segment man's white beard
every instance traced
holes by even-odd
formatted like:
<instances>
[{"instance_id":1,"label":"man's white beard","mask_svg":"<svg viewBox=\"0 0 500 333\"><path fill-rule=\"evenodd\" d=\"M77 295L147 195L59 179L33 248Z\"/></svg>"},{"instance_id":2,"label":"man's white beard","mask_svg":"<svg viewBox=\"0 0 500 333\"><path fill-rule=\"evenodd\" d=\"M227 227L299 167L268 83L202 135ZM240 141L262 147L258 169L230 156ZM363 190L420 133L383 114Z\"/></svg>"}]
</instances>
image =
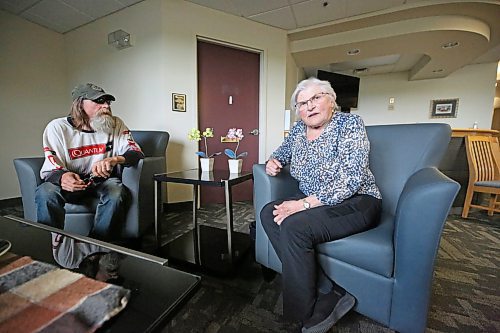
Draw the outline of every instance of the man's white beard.
<instances>
[{"instance_id":1,"label":"man's white beard","mask_svg":"<svg viewBox=\"0 0 500 333\"><path fill-rule=\"evenodd\" d=\"M93 119L90 120L90 124L93 130L97 132L112 133L113 130L115 126L115 122L113 116L106 114L96 115Z\"/></svg>"}]
</instances>

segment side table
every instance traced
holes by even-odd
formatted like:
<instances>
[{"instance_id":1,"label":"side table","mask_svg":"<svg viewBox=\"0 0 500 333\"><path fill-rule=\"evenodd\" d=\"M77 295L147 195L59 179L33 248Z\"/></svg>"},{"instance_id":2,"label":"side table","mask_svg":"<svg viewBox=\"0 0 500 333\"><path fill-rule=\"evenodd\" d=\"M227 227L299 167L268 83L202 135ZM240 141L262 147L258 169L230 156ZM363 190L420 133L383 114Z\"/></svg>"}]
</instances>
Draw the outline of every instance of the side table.
<instances>
[{"instance_id":1,"label":"side table","mask_svg":"<svg viewBox=\"0 0 500 333\"><path fill-rule=\"evenodd\" d=\"M234 240L233 221L233 212L232 187L243 182L253 179L253 175L251 171L243 171L237 174L233 174L226 170L215 170L211 172L202 172L197 169L158 174L155 174L153 178L156 183L155 190L155 232L157 248L161 248L161 224L159 219L162 212L161 191L161 184L164 182L187 184L193 185L193 198L192 211L193 231L194 263L201 266L200 239L200 234L199 225L197 220L198 200L199 186L213 186L224 187L225 199L226 221L227 247L227 253L224 254L224 260L230 263L233 262L234 253L233 238Z\"/></svg>"}]
</instances>

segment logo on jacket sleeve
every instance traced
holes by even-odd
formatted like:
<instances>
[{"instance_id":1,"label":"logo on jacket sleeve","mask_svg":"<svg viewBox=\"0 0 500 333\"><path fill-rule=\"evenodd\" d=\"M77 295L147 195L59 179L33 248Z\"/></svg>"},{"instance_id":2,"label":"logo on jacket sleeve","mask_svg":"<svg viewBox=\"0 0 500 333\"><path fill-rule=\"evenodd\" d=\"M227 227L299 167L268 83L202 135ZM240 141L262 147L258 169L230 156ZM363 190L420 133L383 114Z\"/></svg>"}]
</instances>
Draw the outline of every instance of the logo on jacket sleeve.
<instances>
[{"instance_id":1,"label":"logo on jacket sleeve","mask_svg":"<svg viewBox=\"0 0 500 333\"><path fill-rule=\"evenodd\" d=\"M57 169L63 169L62 164L57 156L56 152L49 147L44 147L44 153L46 157L53 166Z\"/></svg>"},{"instance_id":2,"label":"logo on jacket sleeve","mask_svg":"<svg viewBox=\"0 0 500 333\"><path fill-rule=\"evenodd\" d=\"M127 130L126 130L121 133L126 136L127 136L128 148L130 150L141 152L143 152L142 151L137 144L133 138L132 135L131 131Z\"/></svg>"}]
</instances>

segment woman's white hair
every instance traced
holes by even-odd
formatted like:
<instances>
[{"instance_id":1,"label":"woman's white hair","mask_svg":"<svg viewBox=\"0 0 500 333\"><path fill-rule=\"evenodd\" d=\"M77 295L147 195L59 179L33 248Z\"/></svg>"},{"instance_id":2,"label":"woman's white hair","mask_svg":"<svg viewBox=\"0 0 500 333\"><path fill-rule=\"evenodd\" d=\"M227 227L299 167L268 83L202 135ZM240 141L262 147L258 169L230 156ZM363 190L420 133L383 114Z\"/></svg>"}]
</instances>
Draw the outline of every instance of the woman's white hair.
<instances>
[{"instance_id":1,"label":"woman's white hair","mask_svg":"<svg viewBox=\"0 0 500 333\"><path fill-rule=\"evenodd\" d=\"M297 97L300 92L312 86L316 86L320 88L321 92L328 93L334 104L334 109L338 108L337 107L336 100L336 94L331 85L328 81L320 80L314 77L310 77L310 78L300 81L294 91L291 97L290 104L291 109L295 111L298 115L298 111L295 106L297 102Z\"/></svg>"}]
</instances>

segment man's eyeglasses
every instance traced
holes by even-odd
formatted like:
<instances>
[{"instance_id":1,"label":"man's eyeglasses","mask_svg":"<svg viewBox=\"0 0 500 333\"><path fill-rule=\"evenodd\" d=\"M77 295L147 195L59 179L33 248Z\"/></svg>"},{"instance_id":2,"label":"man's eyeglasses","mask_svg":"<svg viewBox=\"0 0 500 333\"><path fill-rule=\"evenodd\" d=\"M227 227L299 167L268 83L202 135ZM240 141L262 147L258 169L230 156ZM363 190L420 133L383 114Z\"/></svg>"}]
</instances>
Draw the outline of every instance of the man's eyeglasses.
<instances>
[{"instance_id":1,"label":"man's eyeglasses","mask_svg":"<svg viewBox=\"0 0 500 333\"><path fill-rule=\"evenodd\" d=\"M111 100L105 97L102 97L98 98L92 101L95 103L98 104L106 104L111 105Z\"/></svg>"},{"instance_id":2,"label":"man's eyeglasses","mask_svg":"<svg viewBox=\"0 0 500 333\"><path fill-rule=\"evenodd\" d=\"M316 94L307 100L299 102L297 102L294 107L300 111L304 110L307 107L310 101L313 105L314 105L318 104L320 100L324 95L328 95L330 93L323 92Z\"/></svg>"}]
</instances>

